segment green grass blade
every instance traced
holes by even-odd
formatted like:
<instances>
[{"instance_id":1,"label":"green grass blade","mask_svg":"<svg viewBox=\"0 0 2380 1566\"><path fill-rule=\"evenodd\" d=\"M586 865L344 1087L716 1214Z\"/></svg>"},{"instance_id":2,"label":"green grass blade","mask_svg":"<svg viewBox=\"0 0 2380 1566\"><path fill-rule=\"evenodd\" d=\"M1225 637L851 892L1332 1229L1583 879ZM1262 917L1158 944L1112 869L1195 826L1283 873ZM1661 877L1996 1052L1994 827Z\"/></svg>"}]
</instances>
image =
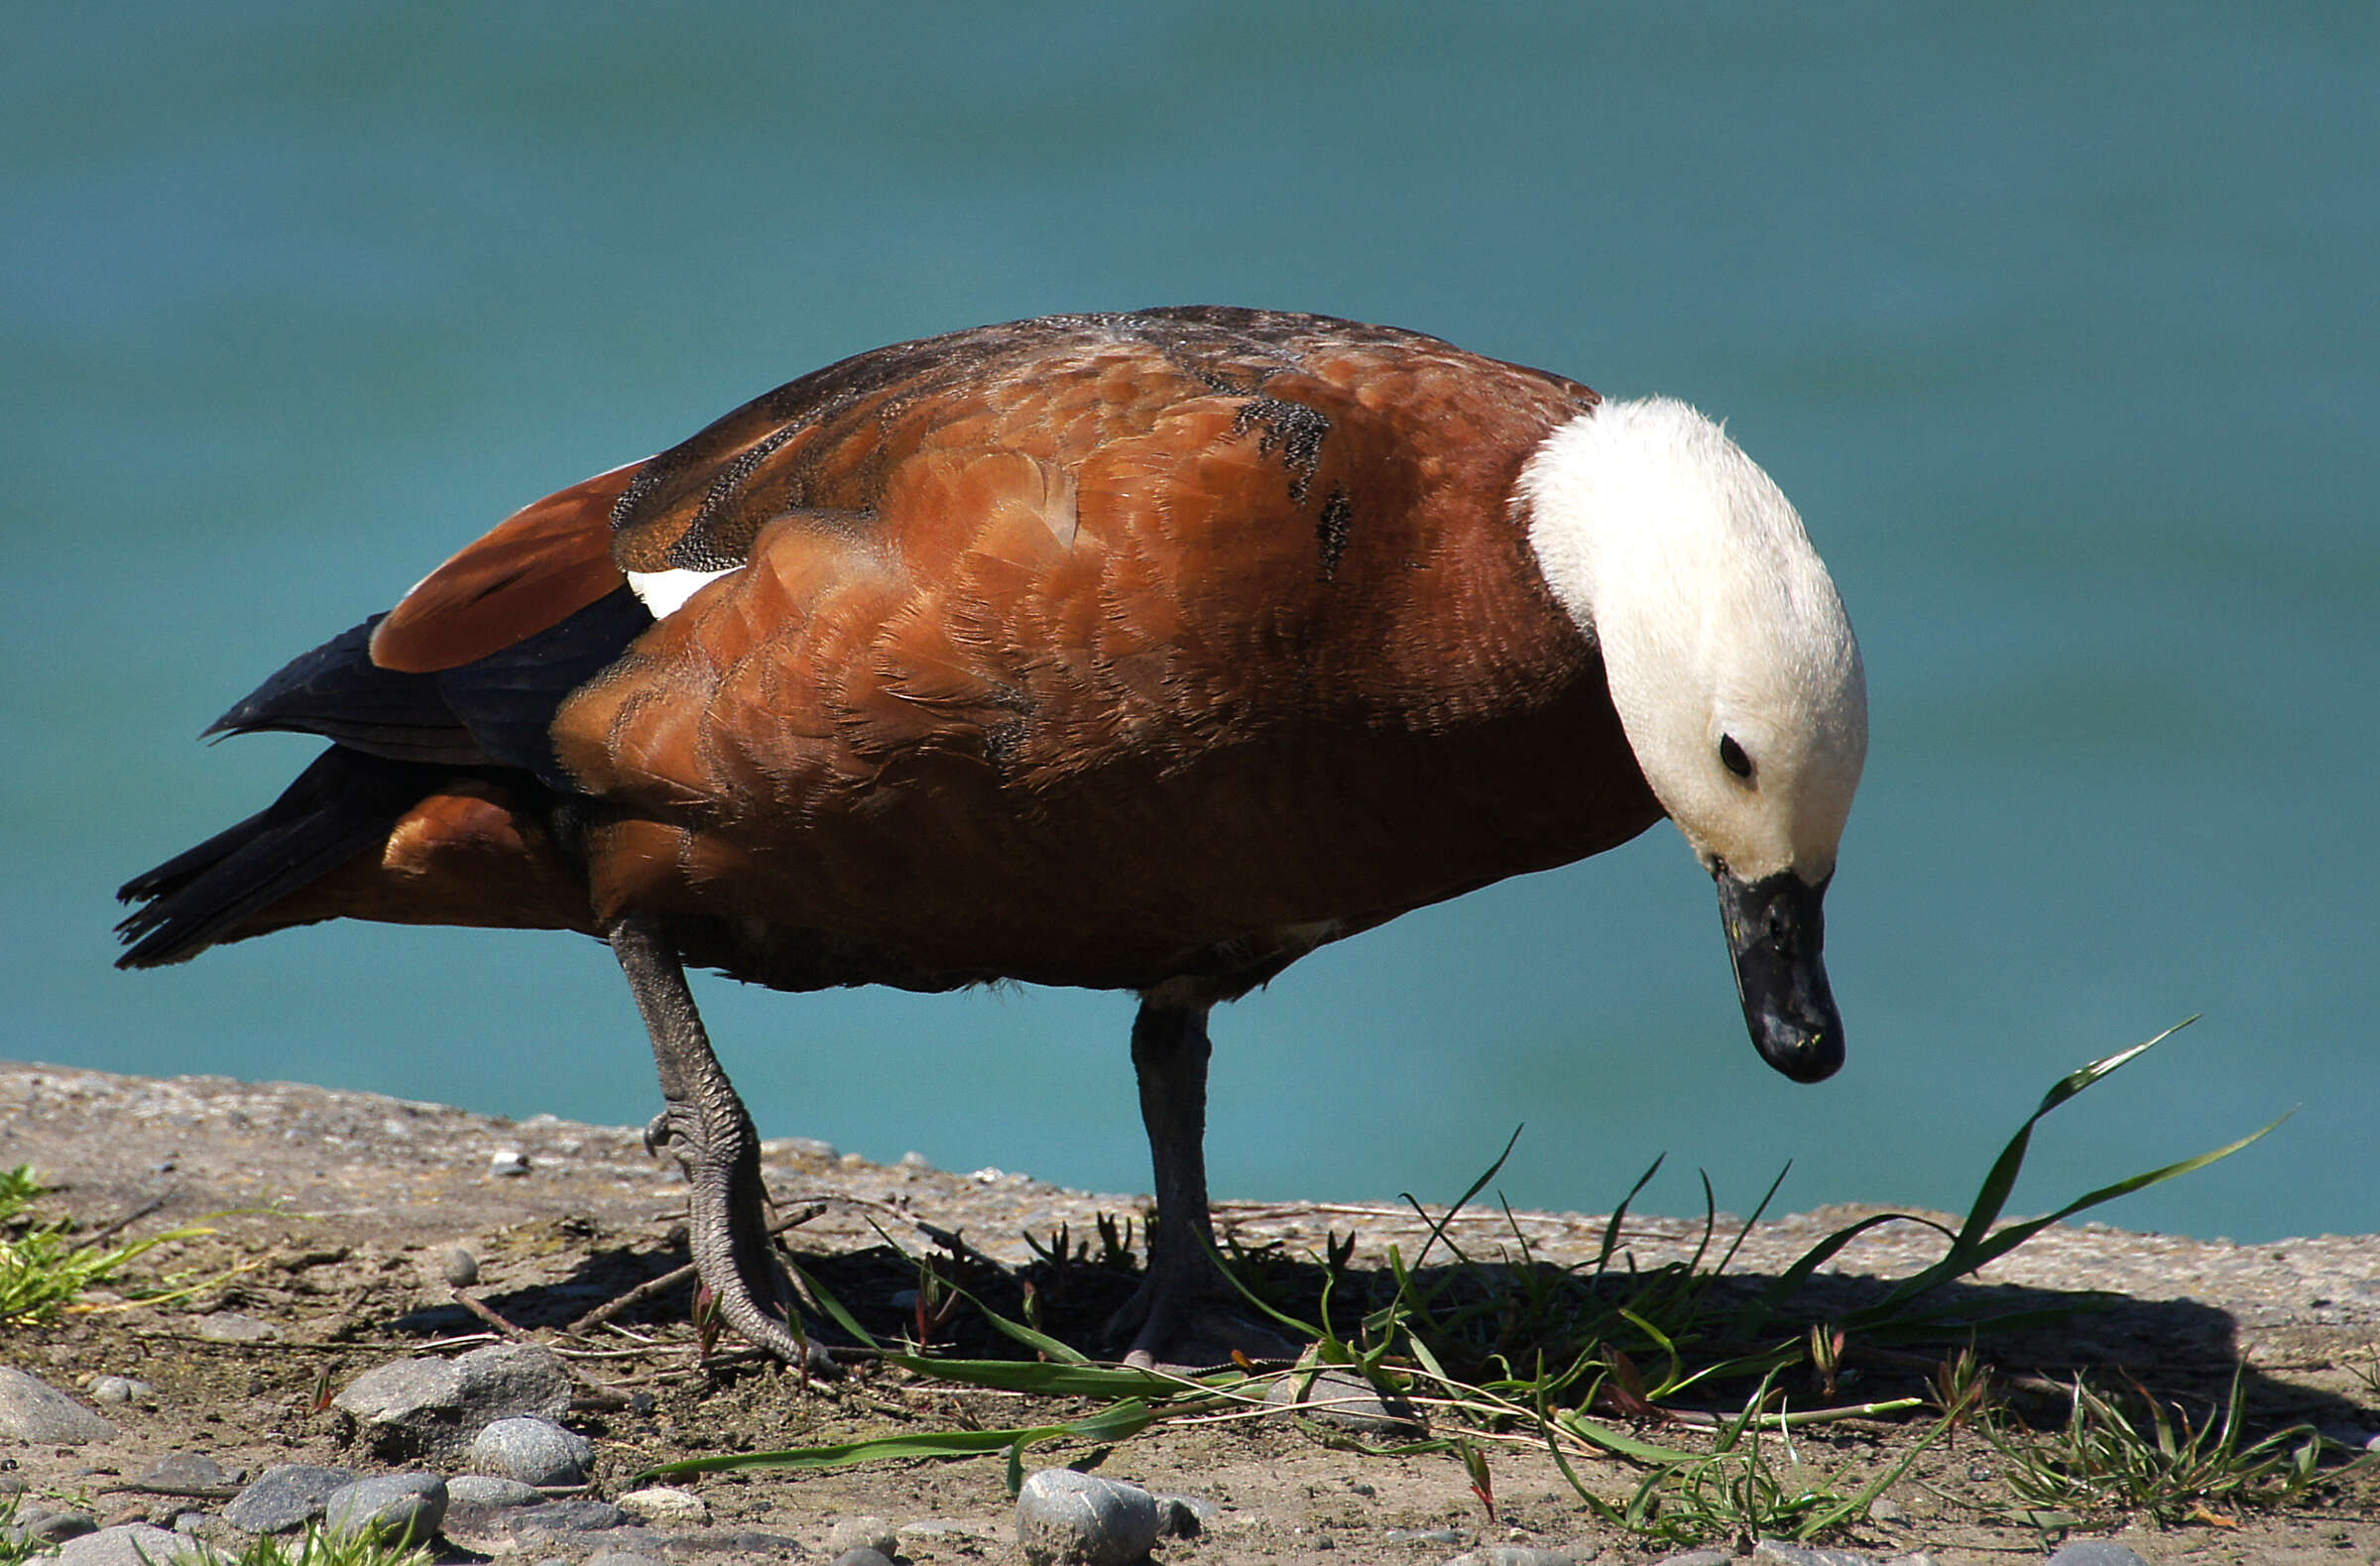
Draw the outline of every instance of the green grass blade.
<instances>
[{"instance_id":1,"label":"green grass blade","mask_svg":"<svg viewBox=\"0 0 2380 1566\"><path fill-rule=\"evenodd\" d=\"M1667 1157L1664 1151L1656 1157L1612 1211L1604 1231L1601 1244L1591 1270L1599 1273L1606 1269L1611 1256L1615 1253L1624 1218L1637 1197L1655 1176Z\"/></svg>"},{"instance_id":2,"label":"green grass blade","mask_svg":"<svg viewBox=\"0 0 2380 1566\"><path fill-rule=\"evenodd\" d=\"M1403 1193L1401 1199L1413 1207L1429 1227L1430 1233L1412 1265L1417 1269L1423 1265L1432 1246L1444 1239L1450 1252L1467 1265L1469 1260L1445 1233L1446 1227L1496 1175L1505 1164L1525 1128L1525 1124L1516 1127L1502 1151L1448 1210L1442 1219L1432 1220L1419 1202L1409 1193Z\"/></svg>"},{"instance_id":3,"label":"green grass blade","mask_svg":"<svg viewBox=\"0 0 2380 1566\"><path fill-rule=\"evenodd\" d=\"M1871 1215L1831 1233L1790 1265L1766 1289L1740 1309L1724 1336L1729 1341L1742 1342L1755 1337L1783 1304L1813 1272L1864 1232L1883 1224L1907 1219L1924 1223L1911 1215L1888 1213Z\"/></svg>"},{"instance_id":4,"label":"green grass blade","mask_svg":"<svg viewBox=\"0 0 2380 1566\"><path fill-rule=\"evenodd\" d=\"M1892 1313L1909 1300L1983 1265L2017 1248L2045 1228L2109 1201L2201 1169L2229 1156L2262 1139L2289 1118L2286 1114L2249 1135L2223 1146L2181 1161L2123 1179L2081 1196L2048 1215L2013 1224L1970 1242L1964 1230L1942 1261L1905 1280L1876 1305L1851 1317L1854 1322L1865 1322Z\"/></svg>"},{"instance_id":5,"label":"green grass blade","mask_svg":"<svg viewBox=\"0 0 2380 1566\"><path fill-rule=\"evenodd\" d=\"M770 1468L826 1470L891 1459L952 1458L988 1455L1059 1439L1074 1439L1102 1445L1130 1439L1162 1417L1160 1411L1137 1399L1127 1399L1080 1419L1060 1424L1001 1430L963 1430L915 1433L810 1447L700 1458L661 1465L637 1476L635 1482L696 1474Z\"/></svg>"},{"instance_id":6,"label":"green grass blade","mask_svg":"<svg viewBox=\"0 0 2380 1566\"><path fill-rule=\"evenodd\" d=\"M1575 1411L1559 1414L1556 1421L1563 1430L1592 1445L1641 1464L1659 1466L1702 1461L1700 1454L1662 1447L1641 1441L1587 1418Z\"/></svg>"},{"instance_id":7,"label":"green grass blade","mask_svg":"<svg viewBox=\"0 0 2380 1566\"><path fill-rule=\"evenodd\" d=\"M1134 1397L1171 1398L1195 1390L1198 1385L1159 1373L1121 1366L999 1360L951 1360L888 1353L884 1362L917 1374L967 1385L1052 1396ZM1217 1381L1232 1385L1246 1379L1235 1372Z\"/></svg>"},{"instance_id":8,"label":"green grass blade","mask_svg":"<svg viewBox=\"0 0 2380 1566\"><path fill-rule=\"evenodd\" d=\"M856 1319L834 1294L818 1282L816 1278L792 1261L789 1256L783 1259L812 1302L835 1323L862 1345L873 1350L882 1348L880 1344Z\"/></svg>"},{"instance_id":9,"label":"green grass blade","mask_svg":"<svg viewBox=\"0 0 2380 1566\"><path fill-rule=\"evenodd\" d=\"M991 1309L975 1294L951 1284L953 1290L969 1301L990 1324L1012 1340L1047 1357L1052 1362L1075 1366L1087 1366L1093 1363L1089 1357L1066 1343L1025 1324L1010 1319Z\"/></svg>"}]
</instances>

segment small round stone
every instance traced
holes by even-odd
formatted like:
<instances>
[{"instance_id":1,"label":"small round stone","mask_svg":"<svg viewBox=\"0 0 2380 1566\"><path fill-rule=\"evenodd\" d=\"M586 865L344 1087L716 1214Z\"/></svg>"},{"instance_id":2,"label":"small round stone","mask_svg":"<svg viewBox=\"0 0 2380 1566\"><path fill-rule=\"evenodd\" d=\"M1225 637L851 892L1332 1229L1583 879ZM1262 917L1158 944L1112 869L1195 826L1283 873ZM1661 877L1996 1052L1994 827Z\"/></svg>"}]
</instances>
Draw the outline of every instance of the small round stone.
<instances>
[{"instance_id":1,"label":"small round stone","mask_svg":"<svg viewBox=\"0 0 2380 1566\"><path fill-rule=\"evenodd\" d=\"M828 1566L894 1566L892 1559L877 1549L866 1546L857 1546L834 1557Z\"/></svg>"},{"instance_id":2,"label":"small round stone","mask_svg":"<svg viewBox=\"0 0 2380 1566\"><path fill-rule=\"evenodd\" d=\"M446 1282L455 1287L465 1287L477 1282L480 1274L479 1261L467 1248L455 1246L445 1250L440 1260L441 1274Z\"/></svg>"},{"instance_id":3,"label":"small round stone","mask_svg":"<svg viewBox=\"0 0 2380 1566\"><path fill-rule=\"evenodd\" d=\"M17 1511L14 1521L0 1534L8 1543L60 1544L66 1540L99 1531L98 1521L86 1512L75 1510L53 1510L36 1506L26 1506Z\"/></svg>"},{"instance_id":4,"label":"small round stone","mask_svg":"<svg viewBox=\"0 0 2380 1566\"><path fill-rule=\"evenodd\" d=\"M1016 1504L1017 1542L1031 1566L1125 1566L1145 1556L1159 1536L1160 1512L1153 1496L1138 1487L1065 1469L1039 1470L1025 1481Z\"/></svg>"},{"instance_id":5,"label":"small round stone","mask_svg":"<svg viewBox=\"0 0 2380 1566\"><path fill-rule=\"evenodd\" d=\"M61 1566L142 1566L146 1562L161 1566L186 1560L215 1558L207 1548L185 1536L148 1524L135 1522L112 1526L65 1540L54 1558Z\"/></svg>"},{"instance_id":6,"label":"small round stone","mask_svg":"<svg viewBox=\"0 0 2380 1566\"><path fill-rule=\"evenodd\" d=\"M102 1375L92 1379L87 1387L88 1394L95 1402L124 1405L141 1398L154 1396L154 1387L145 1382L116 1375Z\"/></svg>"},{"instance_id":7,"label":"small round stone","mask_svg":"<svg viewBox=\"0 0 2380 1566\"><path fill-rule=\"evenodd\" d=\"M1199 1537L1221 1517L1222 1509L1216 1503L1202 1498L1170 1494L1157 1494L1154 1498L1158 1506L1161 1531L1164 1536L1187 1539Z\"/></svg>"},{"instance_id":8,"label":"small round stone","mask_svg":"<svg viewBox=\"0 0 2380 1566\"><path fill-rule=\"evenodd\" d=\"M1267 1390L1265 1403L1280 1408L1293 1408L1298 1414L1366 1436L1392 1439L1420 1433L1420 1418L1402 1396L1383 1397L1360 1373L1335 1366L1310 1375L1301 1373L1277 1380Z\"/></svg>"},{"instance_id":9,"label":"small round stone","mask_svg":"<svg viewBox=\"0 0 2380 1566\"><path fill-rule=\"evenodd\" d=\"M284 1335L279 1327L255 1317L236 1312L218 1311L200 1317L195 1324L196 1335L204 1341L231 1344L259 1344L279 1341Z\"/></svg>"},{"instance_id":10,"label":"small round stone","mask_svg":"<svg viewBox=\"0 0 2380 1566\"><path fill-rule=\"evenodd\" d=\"M466 1474L448 1479L449 1500L452 1505L497 1508L534 1506L543 1502L544 1496L535 1488L512 1479Z\"/></svg>"},{"instance_id":11,"label":"small round stone","mask_svg":"<svg viewBox=\"0 0 2380 1566\"><path fill-rule=\"evenodd\" d=\"M887 1518L869 1513L840 1518L829 1530L825 1546L828 1553L838 1558L857 1549L870 1549L889 1559L899 1552L896 1530Z\"/></svg>"},{"instance_id":12,"label":"small round stone","mask_svg":"<svg viewBox=\"0 0 2380 1566\"><path fill-rule=\"evenodd\" d=\"M48 1445L79 1445L116 1436L115 1426L34 1376L12 1368L0 1367L0 1437Z\"/></svg>"},{"instance_id":13,"label":"small round stone","mask_svg":"<svg viewBox=\"0 0 2380 1566\"><path fill-rule=\"evenodd\" d=\"M356 1481L331 1494L324 1506L324 1531L340 1539L367 1537L396 1545L424 1542L435 1534L447 1508L448 1497L443 1479L439 1475L416 1472L381 1476Z\"/></svg>"},{"instance_id":14,"label":"small round stone","mask_svg":"<svg viewBox=\"0 0 2380 1566\"><path fill-rule=\"evenodd\" d=\"M2127 1546L2105 1539L2083 1539L2068 1543L2049 1558L2048 1566L2149 1566L2144 1558Z\"/></svg>"},{"instance_id":15,"label":"small round stone","mask_svg":"<svg viewBox=\"0 0 2380 1566\"><path fill-rule=\"evenodd\" d=\"M321 1515L329 1497L358 1478L351 1470L305 1465L278 1465L268 1469L236 1497L224 1510L225 1521L252 1534L294 1530Z\"/></svg>"},{"instance_id":16,"label":"small round stone","mask_svg":"<svg viewBox=\"0 0 2380 1566\"><path fill-rule=\"evenodd\" d=\"M575 1486L585 1483L596 1452L592 1442L543 1418L521 1416L496 1420L482 1429L471 1444L469 1458L474 1472L543 1488Z\"/></svg>"},{"instance_id":17,"label":"small round stone","mask_svg":"<svg viewBox=\"0 0 2380 1566\"><path fill-rule=\"evenodd\" d=\"M709 1508L701 1498L688 1491L671 1487L655 1486L630 1492L616 1497L616 1504L624 1510L657 1526L691 1528L705 1527L710 1520Z\"/></svg>"},{"instance_id":18,"label":"small round stone","mask_svg":"<svg viewBox=\"0 0 2380 1566\"><path fill-rule=\"evenodd\" d=\"M154 1494L170 1496L186 1496L235 1489L246 1481L243 1471L227 1472L215 1459L202 1453L168 1452L155 1459L136 1481L137 1487Z\"/></svg>"}]
</instances>

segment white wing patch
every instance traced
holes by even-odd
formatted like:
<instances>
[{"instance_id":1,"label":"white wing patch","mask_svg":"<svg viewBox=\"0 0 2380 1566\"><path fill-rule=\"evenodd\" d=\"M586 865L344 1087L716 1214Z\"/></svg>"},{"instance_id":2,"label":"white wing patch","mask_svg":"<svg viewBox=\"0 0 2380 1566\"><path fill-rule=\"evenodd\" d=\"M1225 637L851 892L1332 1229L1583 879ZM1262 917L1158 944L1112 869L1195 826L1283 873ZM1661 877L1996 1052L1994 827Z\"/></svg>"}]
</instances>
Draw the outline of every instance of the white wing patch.
<instances>
[{"instance_id":1,"label":"white wing patch","mask_svg":"<svg viewBox=\"0 0 2380 1566\"><path fill-rule=\"evenodd\" d=\"M708 572L682 568L654 572L626 572L631 588L657 621L670 615L680 608L705 584L744 568L739 565Z\"/></svg>"}]
</instances>

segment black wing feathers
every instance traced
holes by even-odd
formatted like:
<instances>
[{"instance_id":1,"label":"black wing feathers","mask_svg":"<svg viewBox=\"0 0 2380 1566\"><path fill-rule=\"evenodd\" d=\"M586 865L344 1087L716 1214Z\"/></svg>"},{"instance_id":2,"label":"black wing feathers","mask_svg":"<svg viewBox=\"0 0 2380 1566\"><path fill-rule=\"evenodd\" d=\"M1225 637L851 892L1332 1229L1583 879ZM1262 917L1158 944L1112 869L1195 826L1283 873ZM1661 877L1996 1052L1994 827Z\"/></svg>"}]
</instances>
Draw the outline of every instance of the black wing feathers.
<instances>
[{"instance_id":1,"label":"black wing feathers","mask_svg":"<svg viewBox=\"0 0 2380 1566\"><path fill-rule=\"evenodd\" d=\"M642 603L624 586L534 637L473 663L433 673L394 672L371 663L369 638L383 616L376 616L294 661L208 728L208 735L275 730L317 734L358 751L398 761L517 768L565 792L572 787L553 753L548 728L562 699L618 657L632 640L654 622Z\"/></svg>"},{"instance_id":2,"label":"black wing feathers","mask_svg":"<svg viewBox=\"0 0 2380 1566\"><path fill-rule=\"evenodd\" d=\"M207 728L205 736L273 731L313 733L366 753L395 760L469 766L488 760L430 675L393 672L372 664L367 649L372 631L385 616L377 615L290 663Z\"/></svg>"}]
</instances>

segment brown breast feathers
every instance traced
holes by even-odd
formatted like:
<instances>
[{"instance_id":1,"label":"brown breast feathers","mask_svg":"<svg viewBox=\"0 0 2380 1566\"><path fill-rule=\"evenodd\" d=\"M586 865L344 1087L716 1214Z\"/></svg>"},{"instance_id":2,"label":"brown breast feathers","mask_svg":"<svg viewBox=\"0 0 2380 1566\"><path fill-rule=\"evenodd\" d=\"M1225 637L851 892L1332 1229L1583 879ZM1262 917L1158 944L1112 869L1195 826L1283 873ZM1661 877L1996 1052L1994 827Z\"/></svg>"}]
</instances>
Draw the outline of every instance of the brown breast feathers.
<instances>
[{"instance_id":1,"label":"brown breast feathers","mask_svg":"<svg viewBox=\"0 0 2380 1566\"><path fill-rule=\"evenodd\" d=\"M1018 323L879 350L763 397L635 471L612 514L617 563L633 572L732 567L564 704L553 729L560 757L588 791L618 808L592 844L596 913L663 912L692 958L784 989L867 982L937 988L995 978L1137 987L1190 971L1257 980L1312 943L1511 874L1561 864L1628 838L1658 817L1610 711L1595 652L1547 595L1507 502L1519 466L1544 433L1593 403L1586 388L1410 334L1306 316L1195 308Z\"/></svg>"}]
</instances>

